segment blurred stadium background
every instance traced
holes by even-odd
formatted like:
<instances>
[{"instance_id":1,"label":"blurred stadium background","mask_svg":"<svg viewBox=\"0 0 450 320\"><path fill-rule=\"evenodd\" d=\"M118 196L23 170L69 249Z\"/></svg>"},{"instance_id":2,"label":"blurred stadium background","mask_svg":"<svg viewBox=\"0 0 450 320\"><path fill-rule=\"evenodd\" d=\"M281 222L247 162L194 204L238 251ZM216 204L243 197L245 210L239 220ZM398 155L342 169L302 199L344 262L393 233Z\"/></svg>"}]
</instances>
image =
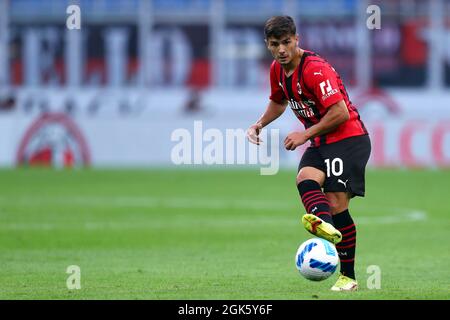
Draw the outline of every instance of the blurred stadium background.
<instances>
[{"instance_id":1,"label":"blurred stadium background","mask_svg":"<svg viewBox=\"0 0 450 320\"><path fill-rule=\"evenodd\" d=\"M301 212L294 185L295 169L304 148L292 153L280 149L281 172L273 177L261 177L253 167L190 165L177 167L171 162L172 132L178 128L193 130L195 120L203 120L203 128L245 129L262 114L269 97L268 70L272 60L263 43L263 24L271 15L290 14L296 19L301 47L318 52L339 71L371 134L372 142L367 199L355 201L355 215L361 224L359 273L363 282L367 265L378 264L386 273L386 296L363 290L358 298L449 298L449 251L447 238L449 229L450 105L450 0L312 0L79 0L0 0L0 180L1 298L311 298L311 294L321 290L320 297L338 298L326 290L330 284L311 284L296 278L293 257L297 245L308 237L297 222ZM65 267L78 263L85 272L82 282L86 289L75 293L65 288ZM300 125L289 111L269 127L280 129L280 139ZM68 30L66 8L73 3L81 8L81 30ZM367 6L375 4L381 8L381 29L367 29ZM428 260L440 255L442 265L428 274ZM428 234L409 234L420 224L420 230L434 230ZM388 249L395 259L388 261L381 247ZM425 274L432 277L419 283L414 280ZM74 170L56 170L52 168L78 168Z\"/></svg>"}]
</instances>

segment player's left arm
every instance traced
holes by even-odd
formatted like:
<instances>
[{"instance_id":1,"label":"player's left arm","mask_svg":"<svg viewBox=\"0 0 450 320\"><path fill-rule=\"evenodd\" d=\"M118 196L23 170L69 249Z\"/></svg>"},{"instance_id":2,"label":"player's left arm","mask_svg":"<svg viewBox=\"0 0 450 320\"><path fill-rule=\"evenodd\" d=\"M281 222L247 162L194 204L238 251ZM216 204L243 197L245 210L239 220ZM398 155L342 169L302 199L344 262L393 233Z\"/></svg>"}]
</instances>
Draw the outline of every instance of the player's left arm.
<instances>
[{"instance_id":1,"label":"player's left arm","mask_svg":"<svg viewBox=\"0 0 450 320\"><path fill-rule=\"evenodd\" d=\"M295 150L295 148L307 142L308 140L316 137L333 131L340 125L349 119L349 113L346 105L343 99L337 103L332 105L327 112L319 122L306 130L301 132L293 132L288 135L284 142L286 150Z\"/></svg>"},{"instance_id":2,"label":"player's left arm","mask_svg":"<svg viewBox=\"0 0 450 320\"><path fill-rule=\"evenodd\" d=\"M339 89L335 71L330 69L331 68L322 65L322 66L313 67L308 70L308 75L305 79L305 83L313 90L315 95L317 98L327 110L326 112L319 122L306 130L301 132L293 132L288 135L284 142L286 150L293 150L297 147L304 144L308 140L333 131L340 125L349 119L350 116L342 94Z\"/></svg>"}]
</instances>

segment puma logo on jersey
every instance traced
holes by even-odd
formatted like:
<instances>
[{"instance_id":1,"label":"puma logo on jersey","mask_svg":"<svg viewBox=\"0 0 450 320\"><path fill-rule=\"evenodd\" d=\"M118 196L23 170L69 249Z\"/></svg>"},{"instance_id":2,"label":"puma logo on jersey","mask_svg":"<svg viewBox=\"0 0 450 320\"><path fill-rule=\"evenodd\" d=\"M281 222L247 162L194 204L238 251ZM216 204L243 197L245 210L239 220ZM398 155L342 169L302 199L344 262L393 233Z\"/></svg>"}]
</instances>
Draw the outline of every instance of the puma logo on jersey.
<instances>
[{"instance_id":1,"label":"puma logo on jersey","mask_svg":"<svg viewBox=\"0 0 450 320\"><path fill-rule=\"evenodd\" d=\"M312 74L316 75L320 75L323 76L321 69L319 72L315 72Z\"/></svg>"},{"instance_id":2,"label":"puma logo on jersey","mask_svg":"<svg viewBox=\"0 0 450 320\"><path fill-rule=\"evenodd\" d=\"M346 185L348 181L348 179L344 182L343 180L339 179L338 178L338 183L342 183L346 188Z\"/></svg>"},{"instance_id":3,"label":"puma logo on jersey","mask_svg":"<svg viewBox=\"0 0 450 320\"><path fill-rule=\"evenodd\" d=\"M283 84L280 82L278 83L281 88L284 89Z\"/></svg>"}]
</instances>

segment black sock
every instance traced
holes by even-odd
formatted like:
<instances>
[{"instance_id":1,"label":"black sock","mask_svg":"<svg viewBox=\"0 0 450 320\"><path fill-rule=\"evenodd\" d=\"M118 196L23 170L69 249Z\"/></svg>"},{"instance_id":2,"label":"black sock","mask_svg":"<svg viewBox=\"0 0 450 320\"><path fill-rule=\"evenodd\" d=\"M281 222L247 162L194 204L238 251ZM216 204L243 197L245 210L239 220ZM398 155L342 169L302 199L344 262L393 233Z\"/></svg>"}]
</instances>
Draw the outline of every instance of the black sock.
<instances>
[{"instance_id":1,"label":"black sock","mask_svg":"<svg viewBox=\"0 0 450 320\"><path fill-rule=\"evenodd\" d=\"M330 205L322 190L320 186L316 181L312 180L304 180L297 185L298 190L300 194L302 201L307 213L313 214L320 218L324 221L333 225L334 225L331 213L330 212Z\"/></svg>"},{"instance_id":2,"label":"black sock","mask_svg":"<svg viewBox=\"0 0 450 320\"><path fill-rule=\"evenodd\" d=\"M340 270L342 274L353 279L356 279L354 270L354 266L356 243L356 227L353 220L350 215L348 209L344 211L333 216L334 223L336 228L341 232L342 236L342 241L335 246L337 250L340 258Z\"/></svg>"}]
</instances>

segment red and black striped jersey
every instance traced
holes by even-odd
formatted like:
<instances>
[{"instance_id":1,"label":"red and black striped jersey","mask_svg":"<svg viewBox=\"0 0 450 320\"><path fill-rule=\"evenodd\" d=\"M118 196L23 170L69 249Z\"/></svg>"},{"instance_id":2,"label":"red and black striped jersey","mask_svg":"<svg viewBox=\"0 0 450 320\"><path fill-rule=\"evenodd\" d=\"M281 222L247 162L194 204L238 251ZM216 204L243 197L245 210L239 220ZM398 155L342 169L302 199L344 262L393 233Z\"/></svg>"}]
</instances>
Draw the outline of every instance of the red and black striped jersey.
<instances>
[{"instance_id":1,"label":"red and black striped jersey","mask_svg":"<svg viewBox=\"0 0 450 320\"><path fill-rule=\"evenodd\" d=\"M292 110L298 119L302 122L306 129L319 122L331 106L344 99L350 116L348 120L340 125L333 131L315 138L311 139L311 146L316 146L333 143L354 136L369 134L366 129L355 106L351 102L344 85L339 75L333 67L324 59L313 52L305 50L300 62L293 74L287 78L281 66L276 60L272 63L270 71L271 92L270 99L277 103L281 103L287 99Z\"/></svg>"}]
</instances>

